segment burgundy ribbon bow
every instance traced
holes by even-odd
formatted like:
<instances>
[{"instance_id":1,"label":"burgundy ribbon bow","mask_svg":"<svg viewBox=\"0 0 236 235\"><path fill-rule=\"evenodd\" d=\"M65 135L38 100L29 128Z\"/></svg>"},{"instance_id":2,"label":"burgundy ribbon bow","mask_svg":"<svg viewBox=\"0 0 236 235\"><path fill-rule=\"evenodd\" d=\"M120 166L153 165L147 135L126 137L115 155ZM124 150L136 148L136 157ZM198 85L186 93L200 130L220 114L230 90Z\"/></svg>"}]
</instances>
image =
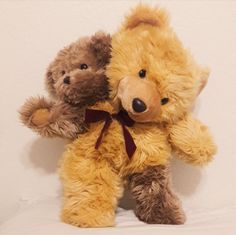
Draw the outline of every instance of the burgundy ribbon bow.
<instances>
[{"instance_id":1,"label":"burgundy ribbon bow","mask_svg":"<svg viewBox=\"0 0 236 235\"><path fill-rule=\"evenodd\" d=\"M132 157L136 149L136 146L132 137L126 126L131 127L133 126L135 122L128 116L127 112L126 112L122 110L118 112L120 113L115 114L111 114L107 111L90 109L86 109L85 116L85 122L88 123L93 123L104 120L105 122L103 127L97 140L95 145L95 149L98 149L102 141L103 136L105 132L109 127L113 119L115 119L121 124L125 141L125 145L127 154L130 158Z\"/></svg>"}]
</instances>

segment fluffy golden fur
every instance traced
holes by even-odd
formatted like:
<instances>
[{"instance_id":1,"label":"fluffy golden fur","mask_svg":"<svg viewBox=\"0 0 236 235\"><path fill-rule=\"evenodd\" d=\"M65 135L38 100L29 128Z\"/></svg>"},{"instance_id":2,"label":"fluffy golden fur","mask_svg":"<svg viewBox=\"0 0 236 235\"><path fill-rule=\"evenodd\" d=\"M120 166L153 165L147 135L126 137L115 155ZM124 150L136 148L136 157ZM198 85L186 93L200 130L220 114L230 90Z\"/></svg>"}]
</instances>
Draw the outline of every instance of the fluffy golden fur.
<instances>
[{"instance_id":1,"label":"fluffy golden fur","mask_svg":"<svg viewBox=\"0 0 236 235\"><path fill-rule=\"evenodd\" d=\"M188 113L193 103L207 78L207 70L200 67L183 47L179 40L169 25L167 14L161 9L139 5L126 19L122 27L112 38L112 57L106 73L109 79L111 104L107 102L97 103L93 108L109 111L111 113L116 112L121 109L125 109L136 122L133 127L128 128L138 148L130 160L124 148L124 139L121 126L115 119L103 137L102 144L98 149L93 148L103 126L103 122L92 124L89 131L69 145L62 159L60 167L60 174L64 190L64 199L61 217L64 222L83 227L101 227L114 225L115 211L118 201L122 194L123 188L123 183L127 178L133 196L136 202L135 214L143 221L150 223L157 223L180 224L184 223L185 217L180 202L171 189L170 173L168 165L172 150L177 151L179 157L187 162L197 165L202 165L211 160L216 150L206 126L193 118ZM133 101L139 99L137 103Z\"/></svg>"},{"instance_id":2,"label":"fluffy golden fur","mask_svg":"<svg viewBox=\"0 0 236 235\"><path fill-rule=\"evenodd\" d=\"M201 166L212 160L212 158L216 152L216 147L211 138L211 135L208 128L198 120L193 117L191 114L185 116L182 120L171 126L169 130L169 141L171 144L173 149L178 157L188 163Z\"/></svg>"},{"instance_id":3,"label":"fluffy golden fur","mask_svg":"<svg viewBox=\"0 0 236 235\"><path fill-rule=\"evenodd\" d=\"M190 53L185 49L168 23L167 13L159 8L150 8L144 5L138 5L126 19L123 26L119 32L113 36L112 43L112 57L106 73L109 78L109 84L111 88L111 92L110 96L114 100L116 108L123 107L134 120L141 122L153 122L166 127L166 133L168 133L168 139L174 150L180 150L189 154L181 154L181 159L193 164L201 165L209 161L212 157L216 150L210 134L206 126L199 121L194 119L189 113L197 96L206 83L209 73L207 68L199 66L194 60ZM138 113L133 110L132 104L133 98L140 98L146 104L147 108L144 112ZM155 16L156 21L163 22L157 26L144 22L145 17L149 18ZM128 21L130 26L133 19L136 25L138 20L137 15L140 15L140 24L132 28L126 26ZM139 73L142 69L146 69L146 74L145 78L140 78ZM169 99L166 104L160 105L163 98ZM146 99L151 96L156 99ZM151 14L146 14L148 10ZM154 105L159 108L153 108ZM204 135L204 141L201 140Z\"/></svg>"},{"instance_id":4,"label":"fluffy golden fur","mask_svg":"<svg viewBox=\"0 0 236 235\"><path fill-rule=\"evenodd\" d=\"M61 50L53 61L49 66L46 75L45 81L47 89L52 99L47 99L44 97L30 97L20 109L20 118L25 125L35 131L42 136L51 137L59 136L64 138L75 139L81 133L85 132L87 128L84 122L84 112L87 107L94 104L95 102L107 99L108 95L108 83L105 74L105 65L109 62L110 56L110 43L111 39L109 35L102 32L98 32L90 37L85 37L80 39Z\"/></svg>"},{"instance_id":5,"label":"fluffy golden fur","mask_svg":"<svg viewBox=\"0 0 236 235\"><path fill-rule=\"evenodd\" d=\"M64 189L64 200L62 214L62 221L75 225L85 227L97 227L114 225L114 213L118 200L122 194L123 189L121 181L130 174L137 172L142 172L147 166L166 165L170 156L170 147L168 143L166 133L161 129L157 128L155 123L137 123L129 130L138 148L130 161L124 147L124 138L120 124L114 119L102 140L102 144L97 151L94 147L103 125L103 122L92 124L88 132L82 135L76 140L68 146L60 165L60 174ZM108 103L101 103L93 108L109 111L112 114L114 111ZM110 215L104 221L104 212Z\"/></svg>"}]
</instances>

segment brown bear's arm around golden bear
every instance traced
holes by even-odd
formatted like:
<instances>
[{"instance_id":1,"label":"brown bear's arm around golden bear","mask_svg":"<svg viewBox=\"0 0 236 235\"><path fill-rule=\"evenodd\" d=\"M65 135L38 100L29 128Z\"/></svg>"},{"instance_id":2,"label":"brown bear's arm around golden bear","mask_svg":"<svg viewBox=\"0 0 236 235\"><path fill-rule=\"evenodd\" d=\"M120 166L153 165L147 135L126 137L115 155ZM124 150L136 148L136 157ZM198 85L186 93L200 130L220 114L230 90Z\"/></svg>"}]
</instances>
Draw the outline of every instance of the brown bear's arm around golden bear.
<instances>
[{"instance_id":1,"label":"brown bear's arm around golden bear","mask_svg":"<svg viewBox=\"0 0 236 235\"><path fill-rule=\"evenodd\" d=\"M172 126L169 131L169 140L175 153L176 153L177 157L183 160L187 163L195 165L203 165L211 161L213 157L216 152L216 146L213 141L212 137L209 131L208 127L203 124L198 120L189 115L188 114L185 118Z\"/></svg>"},{"instance_id":2,"label":"brown bear's arm around golden bear","mask_svg":"<svg viewBox=\"0 0 236 235\"><path fill-rule=\"evenodd\" d=\"M40 135L44 137L60 137L70 139L75 139L75 138L79 136L77 135L86 131L86 126L83 121L84 110L73 107L71 105L63 103L58 103L50 101L43 97L30 97L21 108L19 112L20 114L20 118L24 125L25 125L36 132Z\"/></svg>"}]
</instances>

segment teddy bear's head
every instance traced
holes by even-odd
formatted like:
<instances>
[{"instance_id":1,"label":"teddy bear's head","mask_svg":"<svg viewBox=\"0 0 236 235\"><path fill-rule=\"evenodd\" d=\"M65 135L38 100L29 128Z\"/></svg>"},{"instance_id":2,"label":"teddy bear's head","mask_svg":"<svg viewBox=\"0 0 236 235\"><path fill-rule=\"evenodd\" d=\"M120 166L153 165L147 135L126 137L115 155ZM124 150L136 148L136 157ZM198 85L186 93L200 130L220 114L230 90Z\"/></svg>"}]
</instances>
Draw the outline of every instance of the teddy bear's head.
<instances>
[{"instance_id":1,"label":"teddy bear's head","mask_svg":"<svg viewBox=\"0 0 236 235\"><path fill-rule=\"evenodd\" d=\"M110 36L102 32L97 32L94 36L82 38L60 51L49 67L46 74L46 85L50 95L57 99L59 99L72 105L84 106L85 105L91 105L98 101L105 100L108 96L108 85L107 78L105 75L105 67L110 58L110 44L111 40Z\"/></svg>"},{"instance_id":2,"label":"teddy bear's head","mask_svg":"<svg viewBox=\"0 0 236 235\"><path fill-rule=\"evenodd\" d=\"M206 82L208 75L208 70L197 65L188 51L184 49L181 43L169 25L168 17L165 11L159 8L151 8L144 5L140 5L127 16L125 21L120 30L113 36L112 43L112 57L109 65L107 68L107 74L111 88L110 96L117 106L126 110L132 119L139 122L151 122L172 123L181 118L189 109L192 105L197 95Z\"/></svg>"}]
</instances>

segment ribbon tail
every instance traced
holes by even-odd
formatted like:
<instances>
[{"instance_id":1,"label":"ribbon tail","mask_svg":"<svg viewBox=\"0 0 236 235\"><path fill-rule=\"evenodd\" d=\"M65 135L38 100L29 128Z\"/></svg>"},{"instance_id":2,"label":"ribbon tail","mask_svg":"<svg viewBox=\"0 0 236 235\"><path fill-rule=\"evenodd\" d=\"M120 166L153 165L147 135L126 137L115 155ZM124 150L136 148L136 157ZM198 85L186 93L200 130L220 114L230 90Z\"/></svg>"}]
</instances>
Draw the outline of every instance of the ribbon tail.
<instances>
[{"instance_id":1,"label":"ribbon tail","mask_svg":"<svg viewBox=\"0 0 236 235\"><path fill-rule=\"evenodd\" d=\"M135 152L137 147L136 146L136 145L130 133L126 127L122 124L123 131L125 142L126 151L127 153L129 158L131 159L131 158Z\"/></svg>"},{"instance_id":2,"label":"ribbon tail","mask_svg":"<svg viewBox=\"0 0 236 235\"><path fill-rule=\"evenodd\" d=\"M105 121L104 125L96 142L95 145L95 149L98 149L101 143L103 135L104 135L105 129L106 131L109 127L112 121L113 120L109 117L107 117Z\"/></svg>"}]
</instances>

